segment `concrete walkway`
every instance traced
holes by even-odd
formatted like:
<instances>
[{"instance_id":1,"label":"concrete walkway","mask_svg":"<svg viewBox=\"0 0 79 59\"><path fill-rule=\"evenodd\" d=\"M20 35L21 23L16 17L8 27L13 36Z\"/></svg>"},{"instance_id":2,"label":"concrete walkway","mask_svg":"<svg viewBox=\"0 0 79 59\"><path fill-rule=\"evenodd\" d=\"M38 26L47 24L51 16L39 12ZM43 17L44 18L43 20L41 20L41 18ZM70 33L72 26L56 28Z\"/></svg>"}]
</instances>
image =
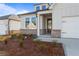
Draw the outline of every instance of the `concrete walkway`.
<instances>
[{"instance_id":1,"label":"concrete walkway","mask_svg":"<svg viewBox=\"0 0 79 59\"><path fill-rule=\"evenodd\" d=\"M63 45L66 57L67 56L79 56L79 39L66 39L62 38L58 40L63 43Z\"/></svg>"}]
</instances>

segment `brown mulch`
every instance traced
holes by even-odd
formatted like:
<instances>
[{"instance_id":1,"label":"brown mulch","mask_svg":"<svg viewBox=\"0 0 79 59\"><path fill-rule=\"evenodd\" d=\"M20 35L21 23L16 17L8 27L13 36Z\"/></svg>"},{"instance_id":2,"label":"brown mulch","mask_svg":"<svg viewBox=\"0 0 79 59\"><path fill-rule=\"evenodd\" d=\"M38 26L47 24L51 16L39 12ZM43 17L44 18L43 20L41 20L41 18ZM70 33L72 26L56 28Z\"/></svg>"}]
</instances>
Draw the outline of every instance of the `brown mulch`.
<instances>
[{"instance_id":1,"label":"brown mulch","mask_svg":"<svg viewBox=\"0 0 79 59\"><path fill-rule=\"evenodd\" d=\"M63 45L60 43L52 44L54 43L47 42L43 42L33 41L30 39L25 39L23 43L23 47L21 47L19 46L19 42L16 40L9 40L7 44L4 44L4 42L0 42L0 51L4 51L6 53L3 55L16 56L64 56L65 55L64 52Z\"/></svg>"}]
</instances>

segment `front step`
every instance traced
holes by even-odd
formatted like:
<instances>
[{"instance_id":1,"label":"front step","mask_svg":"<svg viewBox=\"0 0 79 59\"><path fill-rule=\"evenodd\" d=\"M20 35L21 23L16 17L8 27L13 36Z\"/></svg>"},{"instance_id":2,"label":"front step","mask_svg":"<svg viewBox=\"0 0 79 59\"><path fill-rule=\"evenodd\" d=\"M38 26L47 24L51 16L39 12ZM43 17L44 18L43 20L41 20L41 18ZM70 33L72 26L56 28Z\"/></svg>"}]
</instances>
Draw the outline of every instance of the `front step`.
<instances>
[{"instance_id":1,"label":"front step","mask_svg":"<svg viewBox=\"0 0 79 59\"><path fill-rule=\"evenodd\" d=\"M51 38L51 36L49 35L40 35L39 38Z\"/></svg>"},{"instance_id":2,"label":"front step","mask_svg":"<svg viewBox=\"0 0 79 59\"><path fill-rule=\"evenodd\" d=\"M54 39L49 35L41 35L36 39L43 41L52 42Z\"/></svg>"}]
</instances>

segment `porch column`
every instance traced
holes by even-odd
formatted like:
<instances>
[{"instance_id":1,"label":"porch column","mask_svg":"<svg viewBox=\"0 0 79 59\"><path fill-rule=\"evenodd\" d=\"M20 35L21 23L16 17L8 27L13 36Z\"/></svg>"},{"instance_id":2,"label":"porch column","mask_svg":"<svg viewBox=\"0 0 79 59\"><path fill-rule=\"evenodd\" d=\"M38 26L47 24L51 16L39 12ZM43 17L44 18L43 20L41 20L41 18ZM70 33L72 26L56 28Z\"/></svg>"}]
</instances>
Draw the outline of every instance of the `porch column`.
<instances>
[{"instance_id":1,"label":"porch column","mask_svg":"<svg viewBox=\"0 0 79 59\"><path fill-rule=\"evenodd\" d=\"M53 37L53 15L52 17L52 26L51 33L51 37Z\"/></svg>"},{"instance_id":2,"label":"porch column","mask_svg":"<svg viewBox=\"0 0 79 59\"><path fill-rule=\"evenodd\" d=\"M40 18L40 15L37 15L37 36L41 35L40 34L40 29L39 27L40 23L39 25L40 21L39 22Z\"/></svg>"}]
</instances>

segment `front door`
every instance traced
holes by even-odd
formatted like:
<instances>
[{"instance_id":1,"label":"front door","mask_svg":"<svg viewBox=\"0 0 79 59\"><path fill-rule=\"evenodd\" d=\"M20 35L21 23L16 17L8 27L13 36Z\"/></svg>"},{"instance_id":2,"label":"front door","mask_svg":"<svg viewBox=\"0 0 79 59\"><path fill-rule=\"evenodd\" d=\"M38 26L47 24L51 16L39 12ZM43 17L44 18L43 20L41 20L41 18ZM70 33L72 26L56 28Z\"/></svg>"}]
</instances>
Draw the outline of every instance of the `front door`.
<instances>
[{"instance_id":1,"label":"front door","mask_svg":"<svg viewBox=\"0 0 79 59\"><path fill-rule=\"evenodd\" d=\"M51 34L52 24L52 19L50 18L51 19L47 19L47 34Z\"/></svg>"}]
</instances>

